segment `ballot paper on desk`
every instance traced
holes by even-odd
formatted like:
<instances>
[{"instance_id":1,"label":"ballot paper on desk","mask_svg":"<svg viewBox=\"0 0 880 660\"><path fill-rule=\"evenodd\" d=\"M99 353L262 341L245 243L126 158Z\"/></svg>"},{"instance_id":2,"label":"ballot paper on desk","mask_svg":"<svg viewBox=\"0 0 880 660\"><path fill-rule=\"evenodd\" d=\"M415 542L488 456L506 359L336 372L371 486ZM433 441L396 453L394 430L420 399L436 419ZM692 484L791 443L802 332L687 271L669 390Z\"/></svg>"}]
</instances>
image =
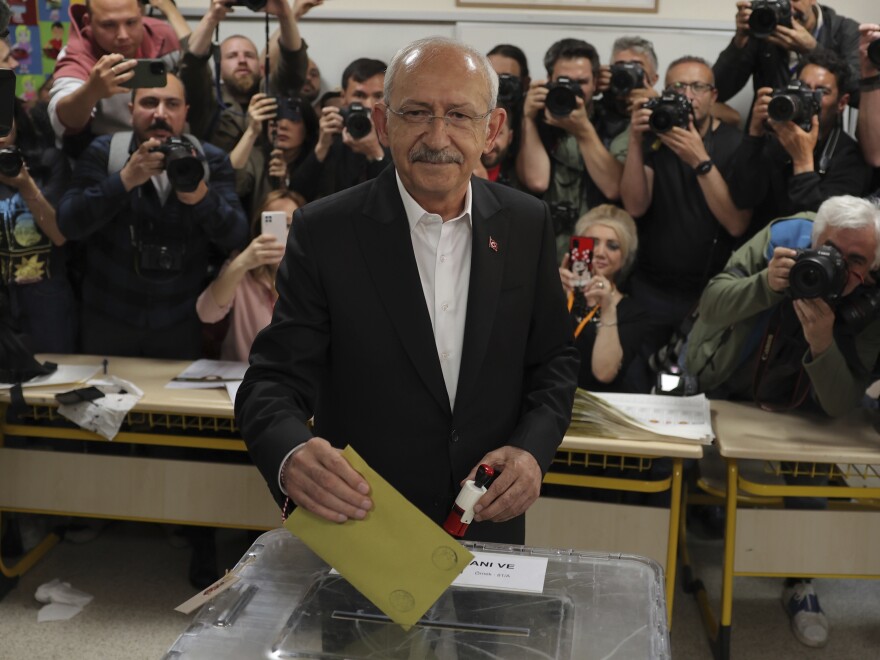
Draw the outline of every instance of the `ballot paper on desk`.
<instances>
[{"instance_id":1,"label":"ballot paper on desk","mask_svg":"<svg viewBox=\"0 0 880 660\"><path fill-rule=\"evenodd\" d=\"M54 372L45 375L37 376L21 384L23 388L42 387L72 384L84 381L94 376L101 369L100 365L71 365L59 364ZM15 383L0 383L0 391L7 390L13 387Z\"/></svg>"},{"instance_id":2,"label":"ballot paper on desk","mask_svg":"<svg viewBox=\"0 0 880 660\"><path fill-rule=\"evenodd\" d=\"M373 507L364 520L351 520L340 524L323 519L302 508L297 508L283 525L340 574L356 589L394 622L407 629L414 625L475 557L408 501L377 473L349 445L341 454L369 484Z\"/></svg>"},{"instance_id":3,"label":"ballot paper on desk","mask_svg":"<svg viewBox=\"0 0 880 660\"><path fill-rule=\"evenodd\" d=\"M699 444L710 444L714 438L712 427L709 401L703 394L686 397L614 393L591 393L579 388L575 395L570 432L597 437L623 438L637 440L691 442Z\"/></svg>"},{"instance_id":4,"label":"ballot paper on desk","mask_svg":"<svg viewBox=\"0 0 880 660\"><path fill-rule=\"evenodd\" d=\"M248 367L248 363L242 362L201 359L194 362L182 372L173 378L165 387L169 389L202 389L225 388L229 391L228 386L232 384L240 384ZM229 397L235 396L231 392Z\"/></svg>"}]
</instances>

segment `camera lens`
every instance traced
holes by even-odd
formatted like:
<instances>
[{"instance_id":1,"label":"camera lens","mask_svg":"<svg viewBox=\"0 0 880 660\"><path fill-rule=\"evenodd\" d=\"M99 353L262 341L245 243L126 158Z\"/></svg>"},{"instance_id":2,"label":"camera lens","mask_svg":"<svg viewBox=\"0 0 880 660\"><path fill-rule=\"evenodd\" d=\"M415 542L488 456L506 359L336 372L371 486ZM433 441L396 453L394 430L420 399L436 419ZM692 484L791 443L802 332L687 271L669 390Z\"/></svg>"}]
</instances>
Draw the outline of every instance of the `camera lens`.
<instances>
[{"instance_id":1,"label":"camera lens","mask_svg":"<svg viewBox=\"0 0 880 660\"><path fill-rule=\"evenodd\" d=\"M566 87L561 86L552 88L546 96L545 105L548 110L552 115L561 117L569 115L577 106L576 95L572 90Z\"/></svg>"},{"instance_id":2,"label":"camera lens","mask_svg":"<svg viewBox=\"0 0 880 660\"><path fill-rule=\"evenodd\" d=\"M6 148L0 149L0 174L9 177L14 177L18 175L24 163L21 153L17 147Z\"/></svg>"},{"instance_id":3,"label":"camera lens","mask_svg":"<svg viewBox=\"0 0 880 660\"><path fill-rule=\"evenodd\" d=\"M776 121L793 121L798 114L799 106L798 100L793 96L784 94L775 97L768 103L768 114L770 118Z\"/></svg>"},{"instance_id":4,"label":"camera lens","mask_svg":"<svg viewBox=\"0 0 880 660\"><path fill-rule=\"evenodd\" d=\"M838 251L827 246L814 250L805 250L799 254L789 273L789 287L792 297L796 299L822 298L826 300L835 300L842 294L848 279L848 270L845 262Z\"/></svg>"},{"instance_id":5,"label":"camera lens","mask_svg":"<svg viewBox=\"0 0 880 660\"><path fill-rule=\"evenodd\" d=\"M675 115L671 108L667 106L660 106L651 113L649 120L649 125L655 133L664 133L670 131L675 125Z\"/></svg>"},{"instance_id":6,"label":"camera lens","mask_svg":"<svg viewBox=\"0 0 880 660\"><path fill-rule=\"evenodd\" d=\"M757 38L767 38L773 33L777 25L777 16L775 11L771 8L759 8L753 10L748 20L751 35Z\"/></svg>"},{"instance_id":7,"label":"camera lens","mask_svg":"<svg viewBox=\"0 0 880 660\"><path fill-rule=\"evenodd\" d=\"M619 95L627 94L635 88L636 82L631 74L625 69L612 71L610 86L611 91L616 94Z\"/></svg>"},{"instance_id":8,"label":"camera lens","mask_svg":"<svg viewBox=\"0 0 880 660\"><path fill-rule=\"evenodd\" d=\"M150 72L153 74L160 75L166 73L165 63L160 61L156 62L150 62Z\"/></svg>"},{"instance_id":9,"label":"camera lens","mask_svg":"<svg viewBox=\"0 0 880 660\"><path fill-rule=\"evenodd\" d=\"M869 44L867 52L869 60L873 63L875 67L880 68L880 39L877 39Z\"/></svg>"},{"instance_id":10,"label":"camera lens","mask_svg":"<svg viewBox=\"0 0 880 660\"><path fill-rule=\"evenodd\" d=\"M360 139L370 134L372 130L372 124L369 116L369 112L361 103L353 103L343 112L344 118L344 125L353 139Z\"/></svg>"}]
</instances>

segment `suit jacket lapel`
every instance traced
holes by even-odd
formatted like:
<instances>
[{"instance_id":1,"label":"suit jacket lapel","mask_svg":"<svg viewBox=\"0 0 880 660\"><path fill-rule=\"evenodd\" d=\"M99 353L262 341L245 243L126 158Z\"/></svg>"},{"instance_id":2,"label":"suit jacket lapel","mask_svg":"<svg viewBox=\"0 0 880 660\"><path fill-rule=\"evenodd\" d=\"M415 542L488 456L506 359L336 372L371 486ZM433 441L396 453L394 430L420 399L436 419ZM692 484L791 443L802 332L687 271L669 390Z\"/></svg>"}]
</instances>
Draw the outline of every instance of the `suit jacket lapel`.
<instances>
[{"instance_id":1,"label":"suit jacket lapel","mask_svg":"<svg viewBox=\"0 0 880 660\"><path fill-rule=\"evenodd\" d=\"M456 397L456 402L465 400L475 385L482 365L483 357L489 349L489 339L495 319L505 263L505 248L509 239L509 220L496 199L481 180L472 178L473 199L472 208L472 259L463 348Z\"/></svg>"},{"instance_id":2,"label":"suit jacket lapel","mask_svg":"<svg viewBox=\"0 0 880 660\"><path fill-rule=\"evenodd\" d=\"M428 389L447 414L451 414L449 399L441 369L432 327L411 242L409 226L397 186L394 167L387 167L375 180L363 210L365 221L353 223L371 277L400 341Z\"/></svg>"}]
</instances>

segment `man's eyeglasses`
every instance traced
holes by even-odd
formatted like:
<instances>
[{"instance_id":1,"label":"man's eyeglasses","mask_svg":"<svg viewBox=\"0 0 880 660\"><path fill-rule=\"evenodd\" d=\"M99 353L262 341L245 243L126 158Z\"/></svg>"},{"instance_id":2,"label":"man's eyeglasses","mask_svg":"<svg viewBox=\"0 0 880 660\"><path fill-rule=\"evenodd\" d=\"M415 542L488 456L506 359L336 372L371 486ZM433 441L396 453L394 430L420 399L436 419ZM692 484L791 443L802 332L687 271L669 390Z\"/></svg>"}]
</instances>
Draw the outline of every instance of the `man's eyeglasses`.
<instances>
[{"instance_id":1,"label":"man's eyeglasses","mask_svg":"<svg viewBox=\"0 0 880 660\"><path fill-rule=\"evenodd\" d=\"M673 82L667 86L667 89L676 92L682 94L689 88L696 94L700 94L712 91L716 88L712 84L701 82L694 82L690 83L682 82Z\"/></svg>"},{"instance_id":2,"label":"man's eyeglasses","mask_svg":"<svg viewBox=\"0 0 880 660\"><path fill-rule=\"evenodd\" d=\"M387 106L388 111L402 119L405 123L412 124L431 124L435 118L445 121L447 127L459 129L469 128L490 115L492 111L491 109L485 113L478 115L470 115L457 110L451 110L440 116L431 115L431 112L423 108L395 110Z\"/></svg>"}]
</instances>

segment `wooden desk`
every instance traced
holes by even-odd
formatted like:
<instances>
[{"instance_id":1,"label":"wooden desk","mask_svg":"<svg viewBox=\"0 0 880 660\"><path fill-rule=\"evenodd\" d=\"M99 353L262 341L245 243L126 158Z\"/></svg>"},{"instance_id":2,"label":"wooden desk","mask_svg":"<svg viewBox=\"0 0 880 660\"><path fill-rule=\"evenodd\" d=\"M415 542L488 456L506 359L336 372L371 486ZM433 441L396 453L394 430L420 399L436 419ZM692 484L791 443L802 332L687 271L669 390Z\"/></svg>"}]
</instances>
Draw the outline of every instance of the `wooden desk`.
<instances>
[{"instance_id":1,"label":"wooden desk","mask_svg":"<svg viewBox=\"0 0 880 660\"><path fill-rule=\"evenodd\" d=\"M729 658L734 576L797 576L868 578L880 578L880 513L869 506L850 505L849 500L868 501L880 497L880 486L863 476L876 476L880 467L880 434L874 429L868 412L859 410L839 420L815 415L766 412L750 404L716 401L711 402L718 450L726 464L727 476L725 496L726 519L720 624L708 610L707 598L700 598L716 657ZM778 507L744 508L738 505L738 493L760 498L803 497L844 498L848 501L824 510L793 510ZM832 486L801 486L779 483L779 475L832 476ZM759 460L768 478L744 476L744 461ZM841 538L846 540L846 552L841 552ZM751 465L751 474L762 474Z\"/></svg>"},{"instance_id":2,"label":"wooden desk","mask_svg":"<svg viewBox=\"0 0 880 660\"><path fill-rule=\"evenodd\" d=\"M670 507L664 508L542 497L532 505L526 518L526 545L534 546L575 548L583 550L624 552L649 557L663 566L666 573L667 617L671 628L675 583L681 507L683 465L684 459L699 459L703 454L703 447L698 444L681 442L649 442L634 440L566 436L544 480L546 484L625 491L658 493L670 491ZM638 477L648 470L653 460L669 457L672 461L671 477L658 480L645 480ZM563 467L584 467L588 461L591 467L620 469L621 477L610 477L558 471Z\"/></svg>"},{"instance_id":3,"label":"wooden desk","mask_svg":"<svg viewBox=\"0 0 880 660\"><path fill-rule=\"evenodd\" d=\"M24 388L27 412L22 420L7 420L8 393L0 393L0 510L238 528L269 529L279 526L280 514L260 474L249 462L225 463L202 460L192 450L185 460L124 455L59 451L4 446L4 435L110 444L105 438L73 426L57 414L54 394L74 388L70 384L52 387ZM190 361L151 360L110 357L107 372L130 381L145 392L112 444L150 445L205 450L224 450L243 454L247 449L237 433L231 403L225 389L185 390L164 389L165 384L189 365ZM22 574L54 543L51 538L12 568L0 566L7 578ZM70 364L101 364L102 357L44 355L39 358Z\"/></svg>"}]
</instances>

